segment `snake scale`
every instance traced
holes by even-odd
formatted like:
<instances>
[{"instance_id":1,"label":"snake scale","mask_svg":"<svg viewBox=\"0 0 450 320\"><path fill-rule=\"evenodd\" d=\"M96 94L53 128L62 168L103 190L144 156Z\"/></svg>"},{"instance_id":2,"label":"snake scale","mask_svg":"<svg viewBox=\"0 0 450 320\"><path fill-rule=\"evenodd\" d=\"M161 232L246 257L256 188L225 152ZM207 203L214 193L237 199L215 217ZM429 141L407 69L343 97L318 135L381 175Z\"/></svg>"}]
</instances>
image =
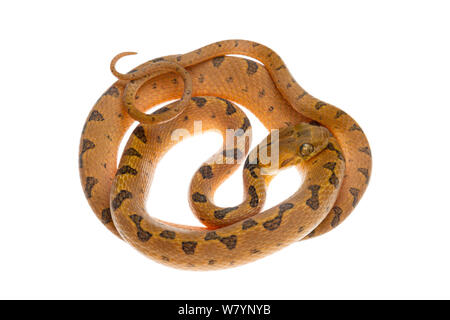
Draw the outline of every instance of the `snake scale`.
<instances>
[{"instance_id":1,"label":"snake scale","mask_svg":"<svg viewBox=\"0 0 450 320\"><path fill-rule=\"evenodd\" d=\"M111 63L111 70L119 79L98 100L88 116L82 132L79 154L79 170L84 193L95 214L109 230L155 261L177 268L196 270L211 270L236 266L256 260L301 239L314 237L326 233L338 225L351 213L364 193L370 179L372 159L368 141L359 125L345 112L308 94L294 79L280 57L265 45L245 40L228 40L214 43L182 55L172 55L148 61L126 74L119 73L115 67L116 62L128 53L118 54ZM174 224L151 217L145 210L145 203L157 163L169 149L183 139L183 134L175 135L182 128L184 134L193 134L200 120L203 130L220 130L225 140L221 149L203 164L193 176L189 191L190 207L206 227L196 227ZM262 211L267 186L278 170L290 166L296 166L303 176L303 182L298 191L278 205ZM214 191L245 160L243 172L244 196L241 204L224 208L216 206L213 201ZM245 114L235 103L245 106L271 131L268 137L248 154L251 136L251 126ZM132 133L117 166L119 143L135 120L141 122ZM260 153L271 154L279 150L278 163L263 161ZM143 113L152 107L172 100L176 100L150 114ZM228 131L233 129L235 146L231 147L226 143ZM254 59L248 59L232 55L243 55Z\"/></svg>"}]
</instances>

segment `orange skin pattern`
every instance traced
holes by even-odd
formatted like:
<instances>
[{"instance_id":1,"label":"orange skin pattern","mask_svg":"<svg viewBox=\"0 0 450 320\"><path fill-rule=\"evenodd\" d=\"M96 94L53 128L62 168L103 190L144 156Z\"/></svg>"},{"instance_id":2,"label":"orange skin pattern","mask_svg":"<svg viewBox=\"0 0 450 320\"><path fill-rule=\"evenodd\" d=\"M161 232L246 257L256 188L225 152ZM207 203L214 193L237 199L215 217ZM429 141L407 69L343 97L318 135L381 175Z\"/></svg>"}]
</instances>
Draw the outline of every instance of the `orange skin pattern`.
<instances>
[{"instance_id":1,"label":"orange skin pattern","mask_svg":"<svg viewBox=\"0 0 450 320\"><path fill-rule=\"evenodd\" d=\"M174 267L207 270L229 267L249 262L275 251L297 240L322 234L334 228L348 216L361 198L367 186L371 171L371 153L366 137L356 122L344 112L309 95L297 84L278 55L267 47L253 42L241 40L230 40L212 44L184 55L170 56L143 64L125 80L119 80L99 99L89 116L83 131L80 147L80 175L86 196L95 213L112 232L120 236L152 259ZM149 66L163 61L174 62L187 69L193 85L184 87L184 98L190 94L194 97L205 96L210 112L225 115L223 103L213 103L211 96L227 99L245 106L258 117L268 129L288 127L303 122L319 123L332 133L325 148L310 160L300 161L297 165L304 175L304 183L297 193L276 207L257 213L243 221L230 220L220 225L210 217L207 228L197 228L166 223L150 217L143 208L150 181L157 162L170 146L168 134L188 116L182 127L192 131L187 122L198 119L211 128L243 125L236 111L236 122L224 124L224 115L211 122L205 111L199 112L196 103L177 102L170 107L170 115L158 114L161 118L140 127L139 132L131 136L125 149L137 151L141 158L130 151L122 157L119 169L127 165L137 171L135 175L126 170L116 176L117 149L123 136L134 120L127 113L129 109L134 118L142 117L141 113L158 104L180 97L183 93L183 85L180 77L169 73L149 77ZM261 61L264 65L242 58L223 56L227 54L243 54ZM213 206L210 199L216 185L221 183L219 176L212 187L208 197L208 206ZM191 189L200 185L199 172L191 185ZM207 220L207 212L198 216ZM141 140L142 136L146 137L146 144ZM132 196L127 193L119 194L126 189ZM174 71L182 74L182 68ZM226 217L233 217L232 211ZM225 172L222 178L231 173Z\"/></svg>"}]
</instances>

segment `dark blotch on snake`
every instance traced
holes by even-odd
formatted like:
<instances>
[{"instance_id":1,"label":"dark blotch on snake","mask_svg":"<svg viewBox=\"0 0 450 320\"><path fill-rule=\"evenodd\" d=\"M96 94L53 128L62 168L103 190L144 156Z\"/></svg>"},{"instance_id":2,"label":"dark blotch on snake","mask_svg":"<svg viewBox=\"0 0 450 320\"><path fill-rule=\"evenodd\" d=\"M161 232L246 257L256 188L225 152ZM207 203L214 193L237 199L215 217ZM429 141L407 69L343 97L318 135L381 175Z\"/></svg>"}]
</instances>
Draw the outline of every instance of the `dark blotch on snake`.
<instances>
[{"instance_id":1,"label":"dark blotch on snake","mask_svg":"<svg viewBox=\"0 0 450 320\"><path fill-rule=\"evenodd\" d=\"M83 155L87 150L95 148L95 144L91 140L85 139L83 139L82 145L82 149L79 156L79 168L83 168L83 162L82 157Z\"/></svg>"},{"instance_id":2,"label":"dark blotch on snake","mask_svg":"<svg viewBox=\"0 0 450 320\"><path fill-rule=\"evenodd\" d=\"M337 119L341 117L341 116L346 114L344 111L340 110L338 110L335 115L335 119Z\"/></svg>"},{"instance_id":3,"label":"dark blotch on snake","mask_svg":"<svg viewBox=\"0 0 450 320\"><path fill-rule=\"evenodd\" d=\"M148 232L141 229L141 230L138 231L137 235L140 241L145 242L149 240L151 238L152 234Z\"/></svg>"},{"instance_id":4,"label":"dark blotch on snake","mask_svg":"<svg viewBox=\"0 0 450 320\"><path fill-rule=\"evenodd\" d=\"M339 184L339 180L336 175L334 171L336 166L336 162L327 162L323 167L330 170L332 173L329 179L329 183L333 185L336 189L337 188Z\"/></svg>"},{"instance_id":5,"label":"dark blotch on snake","mask_svg":"<svg viewBox=\"0 0 450 320\"><path fill-rule=\"evenodd\" d=\"M142 126L138 126L133 132L134 135L140 140L144 143L147 143L147 137L146 137L144 128Z\"/></svg>"},{"instance_id":6,"label":"dark blotch on snake","mask_svg":"<svg viewBox=\"0 0 450 320\"><path fill-rule=\"evenodd\" d=\"M103 224L106 224L112 222L112 220L110 208L106 208L102 210L101 215L101 220Z\"/></svg>"},{"instance_id":7,"label":"dark blotch on snake","mask_svg":"<svg viewBox=\"0 0 450 320\"><path fill-rule=\"evenodd\" d=\"M293 208L295 206L291 203L284 203L280 205L279 206L279 214L283 214L286 211Z\"/></svg>"},{"instance_id":8,"label":"dark blotch on snake","mask_svg":"<svg viewBox=\"0 0 450 320\"><path fill-rule=\"evenodd\" d=\"M284 212L288 210L293 208L295 206L291 203L284 203L280 205L279 206L279 210L278 215L274 218L263 223L263 227L268 230L271 231L275 230L280 226Z\"/></svg>"},{"instance_id":9,"label":"dark blotch on snake","mask_svg":"<svg viewBox=\"0 0 450 320\"><path fill-rule=\"evenodd\" d=\"M247 65L247 73L248 75L252 75L257 72L258 68L258 64L255 62L251 60L246 59Z\"/></svg>"},{"instance_id":10,"label":"dark blotch on snake","mask_svg":"<svg viewBox=\"0 0 450 320\"><path fill-rule=\"evenodd\" d=\"M303 93L296 97L298 98L295 99L299 100L303 98L307 93L305 90Z\"/></svg>"},{"instance_id":11,"label":"dark blotch on snake","mask_svg":"<svg viewBox=\"0 0 450 320\"><path fill-rule=\"evenodd\" d=\"M152 234L142 229L141 225L141 221L144 219L140 216L135 214L129 216L132 221L134 222L138 231L137 230L137 235L138 239L144 242L148 241L152 236Z\"/></svg>"},{"instance_id":12,"label":"dark blotch on snake","mask_svg":"<svg viewBox=\"0 0 450 320\"><path fill-rule=\"evenodd\" d=\"M337 149L335 147L332 143L328 143L327 148L328 150L335 151L337 153L338 159L345 161L345 160L341 152Z\"/></svg>"},{"instance_id":13,"label":"dark blotch on snake","mask_svg":"<svg viewBox=\"0 0 450 320\"><path fill-rule=\"evenodd\" d=\"M246 230L252 227L257 225L258 224L255 220L251 219L248 219L244 221L242 225L242 230Z\"/></svg>"},{"instance_id":14,"label":"dark blotch on snake","mask_svg":"<svg viewBox=\"0 0 450 320\"><path fill-rule=\"evenodd\" d=\"M236 235L232 235L228 237L224 237L220 239L220 243L221 242L226 245L226 247L230 250L234 249L236 246L237 241L237 237Z\"/></svg>"},{"instance_id":15,"label":"dark blotch on snake","mask_svg":"<svg viewBox=\"0 0 450 320\"><path fill-rule=\"evenodd\" d=\"M205 166L200 167L199 171L202 176L203 179L211 179L213 176L212 167L208 165L203 165Z\"/></svg>"},{"instance_id":16,"label":"dark blotch on snake","mask_svg":"<svg viewBox=\"0 0 450 320\"><path fill-rule=\"evenodd\" d=\"M214 211L214 217L220 220L224 219L226 215L230 212L238 209L238 206L234 206L236 207L231 207L218 210Z\"/></svg>"},{"instance_id":17,"label":"dark blotch on snake","mask_svg":"<svg viewBox=\"0 0 450 320\"><path fill-rule=\"evenodd\" d=\"M176 235L176 233L172 231L166 230L162 231L159 235L160 237L168 239L175 239Z\"/></svg>"},{"instance_id":18,"label":"dark blotch on snake","mask_svg":"<svg viewBox=\"0 0 450 320\"><path fill-rule=\"evenodd\" d=\"M130 174L133 175L137 175L137 170L127 165L125 165L118 169L116 173L116 177L118 175Z\"/></svg>"},{"instance_id":19,"label":"dark blotch on snake","mask_svg":"<svg viewBox=\"0 0 450 320\"><path fill-rule=\"evenodd\" d=\"M115 197L112 202L113 211L119 208L125 199L129 199L132 198L132 193L126 190L121 190Z\"/></svg>"},{"instance_id":20,"label":"dark blotch on snake","mask_svg":"<svg viewBox=\"0 0 450 320\"><path fill-rule=\"evenodd\" d=\"M191 100L195 102L197 106L198 107L202 107L206 104L207 100L205 98L201 97L192 97Z\"/></svg>"},{"instance_id":21,"label":"dark blotch on snake","mask_svg":"<svg viewBox=\"0 0 450 320\"><path fill-rule=\"evenodd\" d=\"M280 226L282 219L282 214L279 213L276 217L263 223L263 227L268 230L271 231L275 230Z\"/></svg>"},{"instance_id":22,"label":"dark blotch on snake","mask_svg":"<svg viewBox=\"0 0 450 320\"><path fill-rule=\"evenodd\" d=\"M257 179L258 177L258 176L254 170L260 167L256 164L250 163L249 157L247 157L247 158L244 165L244 169L249 170L250 173L253 178Z\"/></svg>"},{"instance_id":23,"label":"dark blotch on snake","mask_svg":"<svg viewBox=\"0 0 450 320\"><path fill-rule=\"evenodd\" d=\"M368 155L371 157L371 152L369 147L362 147L358 149L359 151Z\"/></svg>"},{"instance_id":24,"label":"dark blotch on snake","mask_svg":"<svg viewBox=\"0 0 450 320\"><path fill-rule=\"evenodd\" d=\"M152 114L161 114L166 112L170 110L170 108L168 107L161 107L161 108L153 112Z\"/></svg>"},{"instance_id":25,"label":"dark blotch on snake","mask_svg":"<svg viewBox=\"0 0 450 320\"><path fill-rule=\"evenodd\" d=\"M143 219L141 216L134 214L129 216L132 221L138 226L139 225L140 227L140 224Z\"/></svg>"},{"instance_id":26,"label":"dark blotch on snake","mask_svg":"<svg viewBox=\"0 0 450 320\"><path fill-rule=\"evenodd\" d=\"M142 156L137 150L133 148L130 148L128 149L123 152L123 155L130 156L135 156L139 158L142 158Z\"/></svg>"},{"instance_id":27,"label":"dark blotch on snake","mask_svg":"<svg viewBox=\"0 0 450 320\"><path fill-rule=\"evenodd\" d=\"M356 207L357 204L359 200L359 196L360 190L356 188L350 188L349 191L353 197L352 207Z\"/></svg>"},{"instance_id":28,"label":"dark blotch on snake","mask_svg":"<svg viewBox=\"0 0 450 320\"><path fill-rule=\"evenodd\" d=\"M340 207L336 206L332 208L332 211L334 215L330 226L335 227L339 224L340 220L340 216L343 212L343 211Z\"/></svg>"},{"instance_id":29,"label":"dark blotch on snake","mask_svg":"<svg viewBox=\"0 0 450 320\"><path fill-rule=\"evenodd\" d=\"M365 184L368 184L370 176L369 178L369 170L366 168L358 168L358 172L360 172L366 179Z\"/></svg>"},{"instance_id":30,"label":"dark blotch on snake","mask_svg":"<svg viewBox=\"0 0 450 320\"><path fill-rule=\"evenodd\" d=\"M182 242L182 250L183 250L185 254L189 255L193 255L195 253L195 249L197 245L197 242L191 241L185 241L187 242Z\"/></svg>"},{"instance_id":31,"label":"dark blotch on snake","mask_svg":"<svg viewBox=\"0 0 450 320\"><path fill-rule=\"evenodd\" d=\"M201 202L203 203L207 201L206 196L198 192L194 192L196 193L192 194L192 200L195 202Z\"/></svg>"},{"instance_id":32,"label":"dark blotch on snake","mask_svg":"<svg viewBox=\"0 0 450 320\"><path fill-rule=\"evenodd\" d=\"M227 100L227 104L226 113L228 115L230 115L236 112L236 108L228 101Z\"/></svg>"},{"instance_id":33,"label":"dark blotch on snake","mask_svg":"<svg viewBox=\"0 0 450 320\"><path fill-rule=\"evenodd\" d=\"M250 123L249 119L246 117L244 117L242 126L235 132L235 136L239 137L244 135L244 134L248 129L251 126Z\"/></svg>"},{"instance_id":34,"label":"dark blotch on snake","mask_svg":"<svg viewBox=\"0 0 450 320\"><path fill-rule=\"evenodd\" d=\"M362 130L357 124L353 124L349 129L349 131L358 131L362 132Z\"/></svg>"},{"instance_id":35,"label":"dark blotch on snake","mask_svg":"<svg viewBox=\"0 0 450 320\"><path fill-rule=\"evenodd\" d=\"M327 104L321 101L318 101L315 105L315 109L318 110L320 110L322 107L327 105Z\"/></svg>"},{"instance_id":36,"label":"dark blotch on snake","mask_svg":"<svg viewBox=\"0 0 450 320\"><path fill-rule=\"evenodd\" d=\"M332 184L336 189L339 185L339 180L335 174L334 172L333 172L329 179L329 183Z\"/></svg>"},{"instance_id":37,"label":"dark blotch on snake","mask_svg":"<svg viewBox=\"0 0 450 320\"><path fill-rule=\"evenodd\" d=\"M334 171L336 164L336 162L327 162L323 167L332 171Z\"/></svg>"},{"instance_id":38,"label":"dark blotch on snake","mask_svg":"<svg viewBox=\"0 0 450 320\"><path fill-rule=\"evenodd\" d=\"M230 115L236 112L236 109L231 102L225 99L218 97L216 98L226 103L227 107L226 108L226 114L229 115Z\"/></svg>"},{"instance_id":39,"label":"dark blotch on snake","mask_svg":"<svg viewBox=\"0 0 450 320\"><path fill-rule=\"evenodd\" d=\"M99 111L95 110L93 110L89 117L88 121L104 121L104 117L103 116Z\"/></svg>"},{"instance_id":40,"label":"dark blotch on snake","mask_svg":"<svg viewBox=\"0 0 450 320\"><path fill-rule=\"evenodd\" d=\"M118 88L117 88L113 86L111 87L102 95L107 96L117 97L119 96L119 92Z\"/></svg>"},{"instance_id":41,"label":"dark blotch on snake","mask_svg":"<svg viewBox=\"0 0 450 320\"><path fill-rule=\"evenodd\" d=\"M306 203L311 209L316 210L319 208L319 198L318 194L320 187L319 185L312 185L307 188L311 191L311 198L309 198L306 202Z\"/></svg>"},{"instance_id":42,"label":"dark blotch on snake","mask_svg":"<svg viewBox=\"0 0 450 320\"><path fill-rule=\"evenodd\" d=\"M92 190L94 186L98 183L98 179L97 179L94 177L88 177L86 178L85 187L85 194L87 198L91 198L92 196Z\"/></svg>"},{"instance_id":43,"label":"dark blotch on snake","mask_svg":"<svg viewBox=\"0 0 450 320\"><path fill-rule=\"evenodd\" d=\"M251 126L250 123L249 119L246 117L244 117L242 126L239 128L242 129L243 132L246 132L249 127Z\"/></svg>"},{"instance_id":44,"label":"dark blotch on snake","mask_svg":"<svg viewBox=\"0 0 450 320\"><path fill-rule=\"evenodd\" d=\"M249 186L248 191L248 193L251 198L249 204L252 207L257 207L259 202L259 198L256 192L256 190L254 186Z\"/></svg>"},{"instance_id":45,"label":"dark blotch on snake","mask_svg":"<svg viewBox=\"0 0 450 320\"><path fill-rule=\"evenodd\" d=\"M217 232L211 231L213 232L208 232L205 237L204 239L205 241L214 240L220 239L220 237L215 233Z\"/></svg>"},{"instance_id":46,"label":"dark blotch on snake","mask_svg":"<svg viewBox=\"0 0 450 320\"><path fill-rule=\"evenodd\" d=\"M221 65L225 58L224 56L218 56L220 57L216 57L212 59L212 63L214 67L218 68Z\"/></svg>"}]
</instances>

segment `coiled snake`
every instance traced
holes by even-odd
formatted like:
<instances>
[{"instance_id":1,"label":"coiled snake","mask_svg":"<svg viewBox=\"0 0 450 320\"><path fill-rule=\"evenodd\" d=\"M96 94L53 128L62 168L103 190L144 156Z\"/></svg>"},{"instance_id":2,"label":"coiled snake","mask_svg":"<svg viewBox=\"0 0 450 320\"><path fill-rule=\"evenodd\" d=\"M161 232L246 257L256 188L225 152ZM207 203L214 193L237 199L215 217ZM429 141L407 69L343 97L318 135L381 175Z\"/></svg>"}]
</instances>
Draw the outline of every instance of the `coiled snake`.
<instances>
[{"instance_id":1,"label":"coiled snake","mask_svg":"<svg viewBox=\"0 0 450 320\"><path fill-rule=\"evenodd\" d=\"M124 53L115 57L111 63L111 71L120 79L104 93L91 110L82 132L79 156L80 175L86 198L97 216L107 228L147 256L159 262L173 267L198 270L219 269L243 264L262 257L303 238L318 236L333 229L351 213L366 189L371 172L371 154L368 142L360 126L347 114L338 108L313 97L298 85L279 56L272 50L258 43L242 40L228 40L211 44L186 54L168 56L152 60L123 75L115 70L117 59L132 53ZM152 217L145 212L145 201L157 163L166 152L183 138L179 131L192 134L199 120L204 130L220 129L224 138L222 149L202 165L192 179L189 194L190 207L206 227L202 228L173 224ZM297 192L275 207L262 211L267 186L278 169L295 165L303 175L303 184ZM217 207L212 201L215 190L239 165L246 158L243 173L245 195L242 204L227 208ZM244 105L261 120L268 130L276 129L246 157L250 144L251 127L247 117L233 102ZM141 122L130 137L117 167L117 154L121 140L135 119ZM142 113L161 103L180 98L150 114ZM278 161L262 159L261 154L272 154L279 149ZM262 63L234 56L229 54L249 56ZM236 143L230 148L229 129L235 130L231 140Z\"/></svg>"}]
</instances>

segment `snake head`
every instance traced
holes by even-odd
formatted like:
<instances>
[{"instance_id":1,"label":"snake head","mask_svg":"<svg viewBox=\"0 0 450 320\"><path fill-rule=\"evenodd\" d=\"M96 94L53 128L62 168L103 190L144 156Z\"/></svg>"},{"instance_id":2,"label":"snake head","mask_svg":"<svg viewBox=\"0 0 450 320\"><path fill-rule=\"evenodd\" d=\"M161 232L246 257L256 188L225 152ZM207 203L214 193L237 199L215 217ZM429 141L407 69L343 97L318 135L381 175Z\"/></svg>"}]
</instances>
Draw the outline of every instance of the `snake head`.
<instances>
[{"instance_id":1,"label":"snake head","mask_svg":"<svg viewBox=\"0 0 450 320\"><path fill-rule=\"evenodd\" d=\"M291 166L296 165L302 161L307 161L312 158L326 148L328 141L331 136L330 132L325 127L307 124L308 123L299 123L299 124L282 128L275 132L272 131L264 141L258 145L258 164L264 170L266 174L273 174L280 170Z\"/></svg>"}]
</instances>

